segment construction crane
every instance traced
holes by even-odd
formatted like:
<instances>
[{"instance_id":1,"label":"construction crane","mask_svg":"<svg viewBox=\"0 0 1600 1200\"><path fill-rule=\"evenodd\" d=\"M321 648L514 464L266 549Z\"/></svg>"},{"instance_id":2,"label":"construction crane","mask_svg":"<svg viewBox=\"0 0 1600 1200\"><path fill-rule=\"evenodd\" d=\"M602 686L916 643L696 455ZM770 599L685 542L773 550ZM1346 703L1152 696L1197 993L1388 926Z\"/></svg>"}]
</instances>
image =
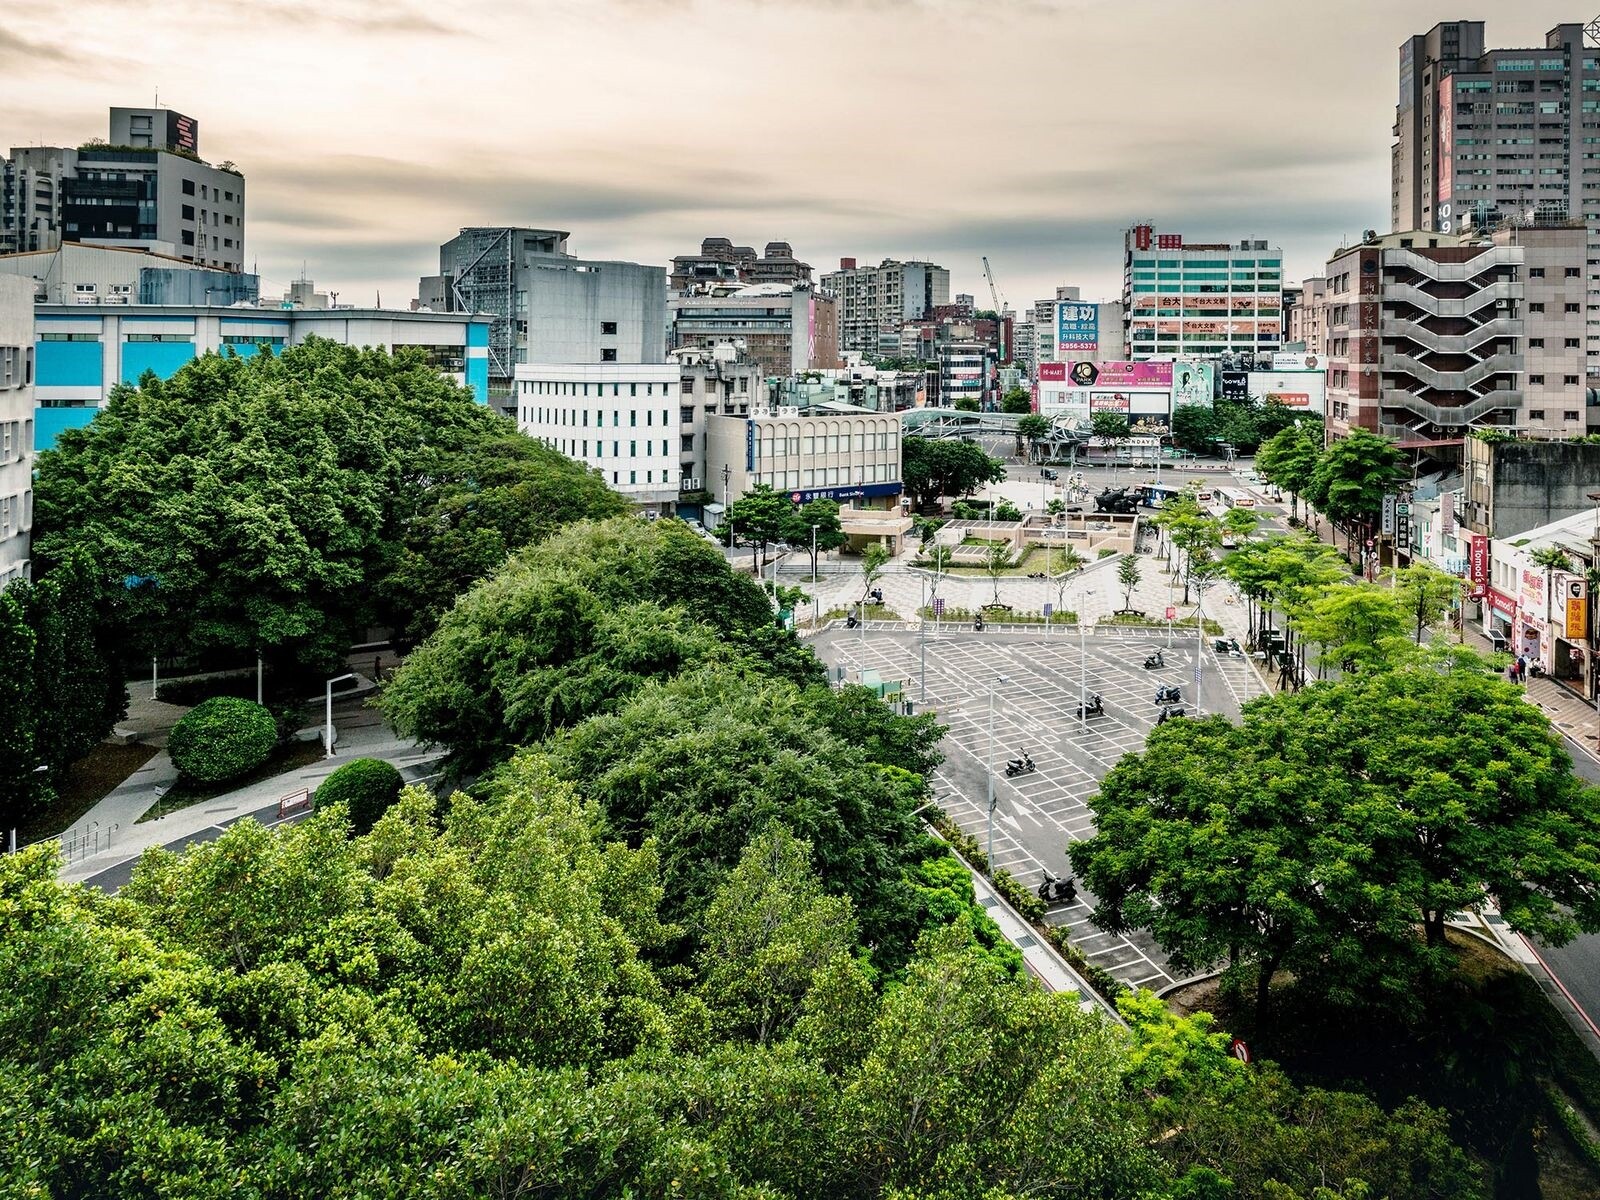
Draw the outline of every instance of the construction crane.
<instances>
[{"instance_id":1,"label":"construction crane","mask_svg":"<svg viewBox=\"0 0 1600 1200\"><path fill-rule=\"evenodd\" d=\"M997 325L997 338L1000 348L1000 358L1002 362L1008 361L1010 356L1006 345L1003 320L1004 310L987 256L982 257L983 268L990 292Z\"/></svg>"}]
</instances>

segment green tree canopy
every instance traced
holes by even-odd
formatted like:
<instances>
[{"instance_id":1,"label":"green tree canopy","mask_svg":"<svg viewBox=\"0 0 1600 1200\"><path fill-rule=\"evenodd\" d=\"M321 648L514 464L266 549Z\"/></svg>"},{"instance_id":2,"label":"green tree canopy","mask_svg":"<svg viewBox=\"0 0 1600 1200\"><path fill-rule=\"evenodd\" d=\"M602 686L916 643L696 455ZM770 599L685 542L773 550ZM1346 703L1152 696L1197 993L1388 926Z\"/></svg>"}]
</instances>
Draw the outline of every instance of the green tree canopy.
<instances>
[{"instance_id":1,"label":"green tree canopy","mask_svg":"<svg viewBox=\"0 0 1600 1200\"><path fill-rule=\"evenodd\" d=\"M114 387L108 406L87 428L68 432L38 460L36 558L45 569L82 550L108 578L145 581L118 599L125 639L137 654L254 656L320 668L335 662L357 633L386 616L384 596L441 610L451 589L496 561L501 545L549 529L552 516L530 492L493 497L464 519L466 548L437 523L463 514L467 475L491 469L489 444L512 436L511 427L433 369L419 352L384 353L312 339L279 355L201 356L164 382L147 373L138 388ZM609 506L583 468L519 449L514 456L544 479L567 483L555 505ZM406 548L438 557L425 571L403 556ZM388 592L386 581L398 562L403 576Z\"/></svg>"},{"instance_id":2,"label":"green tree canopy","mask_svg":"<svg viewBox=\"0 0 1600 1200\"><path fill-rule=\"evenodd\" d=\"M668 678L702 663L728 660L808 680L822 677L814 656L773 624L769 601L751 578L734 575L720 553L677 521L645 522L628 517L571 526L555 537L523 550L460 601L433 635L408 659L383 692L383 711L402 733L448 747L464 769L483 767L520 745L616 705L646 680Z\"/></svg>"},{"instance_id":3,"label":"green tree canopy","mask_svg":"<svg viewBox=\"0 0 1600 1200\"><path fill-rule=\"evenodd\" d=\"M970 494L986 484L1005 479L1005 466L975 444L955 439L932 439L908 436L903 441L902 479L905 487L915 498L919 508L926 510L936 507L941 497L962 497Z\"/></svg>"},{"instance_id":4,"label":"green tree canopy","mask_svg":"<svg viewBox=\"0 0 1600 1200\"><path fill-rule=\"evenodd\" d=\"M1000 409L1002 413L1018 415L1031 413L1033 407L1031 394L1028 389L1021 387L1013 387L1005 392L1001 400Z\"/></svg>"},{"instance_id":5,"label":"green tree canopy","mask_svg":"<svg viewBox=\"0 0 1600 1200\"><path fill-rule=\"evenodd\" d=\"M1345 437L1333 442L1319 458L1304 493L1321 512L1338 525L1372 524L1381 510L1384 495L1395 489L1406 476L1402 454L1392 441L1361 429L1354 429Z\"/></svg>"},{"instance_id":6,"label":"green tree canopy","mask_svg":"<svg viewBox=\"0 0 1600 1200\"><path fill-rule=\"evenodd\" d=\"M1291 495L1291 518L1298 516L1298 497L1311 486L1321 449L1301 425L1292 425L1281 430L1260 446L1256 458L1256 470L1264 477Z\"/></svg>"}]
</instances>

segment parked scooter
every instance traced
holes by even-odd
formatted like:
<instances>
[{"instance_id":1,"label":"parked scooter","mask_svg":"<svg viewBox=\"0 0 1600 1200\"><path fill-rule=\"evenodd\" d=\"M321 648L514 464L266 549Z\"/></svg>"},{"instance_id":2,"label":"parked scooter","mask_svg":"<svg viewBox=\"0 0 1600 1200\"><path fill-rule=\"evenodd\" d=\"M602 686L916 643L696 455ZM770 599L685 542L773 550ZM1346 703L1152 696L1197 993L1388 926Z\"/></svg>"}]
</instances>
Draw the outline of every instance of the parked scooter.
<instances>
[{"instance_id":1,"label":"parked scooter","mask_svg":"<svg viewBox=\"0 0 1600 1200\"><path fill-rule=\"evenodd\" d=\"M982 632L986 626L982 615L974 617L973 624L973 630L976 632Z\"/></svg>"},{"instance_id":2,"label":"parked scooter","mask_svg":"<svg viewBox=\"0 0 1600 1200\"><path fill-rule=\"evenodd\" d=\"M1221 654L1227 654L1231 656L1241 658L1245 656L1237 639L1233 638L1224 639L1216 638L1213 643L1214 652Z\"/></svg>"},{"instance_id":3,"label":"parked scooter","mask_svg":"<svg viewBox=\"0 0 1600 1200\"><path fill-rule=\"evenodd\" d=\"M1063 880L1046 871L1044 879L1037 889L1037 894L1040 899L1048 903L1071 904L1076 900L1077 892L1074 879L1070 877Z\"/></svg>"},{"instance_id":4,"label":"parked scooter","mask_svg":"<svg viewBox=\"0 0 1600 1200\"><path fill-rule=\"evenodd\" d=\"M1143 663L1144 669L1150 670L1163 669L1165 665L1163 653L1159 648L1155 651L1147 656Z\"/></svg>"},{"instance_id":5,"label":"parked scooter","mask_svg":"<svg viewBox=\"0 0 1600 1200\"><path fill-rule=\"evenodd\" d=\"M1104 702L1100 694L1093 693L1087 703L1080 703L1075 710L1075 718L1082 719L1088 717L1104 715Z\"/></svg>"},{"instance_id":6,"label":"parked scooter","mask_svg":"<svg viewBox=\"0 0 1600 1200\"><path fill-rule=\"evenodd\" d=\"M1036 770L1036 766L1029 753L1025 751L1021 758L1008 760L1005 770L1006 777L1013 777L1034 772Z\"/></svg>"},{"instance_id":7,"label":"parked scooter","mask_svg":"<svg viewBox=\"0 0 1600 1200\"><path fill-rule=\"evenodd\" d=\"M857 616L853 613L846 614L846 629L855 629L860 623Z\"/></svg>"},{"instance_id":8,"label":"parked scooter","mask_svg":"<svg viewBox=\"0 0 1600 1200\"><path fill-rule=\"evenodd\" d=\"M1186 711L1184 707L1177 705L1169 705L1162 708L1156 722L1158 726L1172 719L1182 718L1186 716Z\"/></svg>"},{"instance_id":9,"label":"parked scooter","mask_svg":"<svg viewBox=\"0 0 1600 1200\"><path fill-rule=\"evenodd\" d=\"M1154 699L1155 704L1164 706L1178 703L1181 699L1181 690L1179 686L1173 685L1164 685L1157 688Z\"/></svg>"}]
</instances>

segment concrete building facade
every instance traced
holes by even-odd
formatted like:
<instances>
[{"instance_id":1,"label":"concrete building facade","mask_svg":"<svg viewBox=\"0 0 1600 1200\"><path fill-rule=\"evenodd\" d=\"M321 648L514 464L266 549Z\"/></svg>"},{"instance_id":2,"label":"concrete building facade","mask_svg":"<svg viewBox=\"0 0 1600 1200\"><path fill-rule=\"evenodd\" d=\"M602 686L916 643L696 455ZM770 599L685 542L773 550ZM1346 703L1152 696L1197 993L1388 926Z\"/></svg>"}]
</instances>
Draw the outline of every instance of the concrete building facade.
<instances>
[{"instance_id":1,"label":"concrete building facade","mask_svg":"<svg viewBox=\"0 0 1600 1200\"><path fill-rule=\"evenodd\" d=\"M1321 357L1327 354L1326 322L1327 306L1326 278L1315 276L1304 280L1300 286L1298 302L1285 310L1285 342L1303 347L1306 353Z\"/></svg>"},{"instance_id":2,"label":"concrete building facade","mask_svg":"<svg viewBox=\"0 0 1600 1200\"><path fill-rule=\"evenodd\" d=\"M1335 439L1358 427L1396 439L1405 447L1435 450L1458 445L1471 427L1515 424L1523 402L1522 248L1471 242L1453 235L1420 233L1390 234L1338 252L1327 263L1328 431Z\"/></svg>"},{"instance_id":3,"label":"concrete building facade","mask_svg":"<svg viewBox=\"0 0 1600 1200\"><path fill-rule=\"evenodd\" d=\"M822 276L822 288L836 296L839 306L840 350L877 354L880 348L880 334L898 332L903 322L927 318L936 307L950 304L949 270L928 262L885 259L878 266L858 267L854 258L841 259L840 269Z\"/></svg>"},{"instance_id":4,"label":"concrete building facade","mask_svg":"<svg viewBox=\"0 0 1600 1200\"><path fill-rule=\"evenodd\" d=\"M256 275L205 267L190 261L137 248L85 245L66 241L54 249L0 255L0 273L30 280L36 302L58 304L181 304L222 307L259 300L259 279Z\"/></svg>"},{"instance_id":5,"label":"concrete building facade","mask_svg":"<svg viewBox=\"0 0 1600 1200\"><path fill-rule=\"evenodd\" d=\"M201 354L232 352L247 358L264 347L275 351L315 335L349 345L392 349L418 347L443 374L471 390L478 403L487 403L487 318L375 309L289 310L241 307L34 304L36 446L51 449L60 430L87 425L117 384L136 385L147 370L165 379Z\"/></svg>"},{"instance_id":6,"label":"concrete building facade","mask_svg":"<svg viewBox=\"0 0 1600 1200\"><path fill-rule=\"evenodd\" d=\"M670 321L668 340L672 351L689 348L710 349L722 343L743 342L751 360L768 376L789 376L809 370L835 369L842 365L839 357L837 307L834 298L806 284L763 284L714 289L705 294L672 297L667 304Z\"/></svg>"},{"instance_id":7,"label":"concrete building facade","mask_svg":"<svg viewBox=\"0 0 1600 1200\"><path fill-rule=\"evenodd\" d=\"M865 412L804 412L798 408L776 407L753 410L748 419L718 415L708 418L708 488L724 506L763 484L790 495L800 503L826 498L863 507L896 508L901 490L901 420L897 415Z\"/></svg>"},{"instance_id":8,"label":"concrete building facade","mask_svg":"<svg viewBox=\"0 0 1600 1200\"><path fill-rule=\"evenodd\" d=\"M707 432L709 419L714 416L742 417L764 402L765 377L761 365L753 360L742 342L723 342L711 347L686 347L673 352L678 364L679 396L679 495L713 490L708 464Z\"/></svg>"},{"instance_id":9,"label":"concrete building facade","mask_svg":"<svg viewBox=\"0 0 1600 1200\"><path fill-rule=\"evenodd\" d=\"M680 492L680 438L679 371L676 363L624 364L520 364L516 369L516 418L519 430L572 459L596 470L613 489L649 510L670 514Z\"/></svg>"},{"instance_id":10,"label":"concrete building facade","mask_svg":"<svg viewBox=\"0 0 1600 1200\"><path fill-rule=\"evenodd\" d=\"M488 350L490 401L503 408L513 407L515 366L522 364L660 364L665 362L666 268L625 262L580 259L567 251L568 232L516 227L468 227L440 247L440 274L420 279L418 307L440 312L488 314L491 318Z\"/></svg>"},{"instance_id":11,"label":"concrete building facade","mask_svg":"<svg viewBox=\"0 0 1600 1200\"><path fill-rule=\"evenodd\" d=\"M940 388L939 403L944 406L954 406L963 400L975 402L981 409L993 399L990 382L994 365L993 351L984 343L977 341L951 341L937 346L936 359L939 368Z\"/></svg>"},{"instance_id":12,"label":"concrete building facade","mask_svg":"<svg viewBox=\"0 0 1600 1200\"><path fill-rule=\"evenodd\" d=\"M33 512L34 408L34 302L30 287L22 280L0 277L0 591L18 580L29 578L30 542Z\"/></svg>"},{"instance_id":13,"label":"concrete building facade","mask_svg":"<svg viewBox=\"0 0 1600 1200\"><path fill-rule=\"evenodd\" d=\"M1282 342L1282 252L1262 240L1247 240L1234 244L1186 244L1182 234L1158 233L1151 225L1136 225L1125 232L1123 301L1127 359L1135 362L1158 357L1215 357L1225 354L1246 354L1269 359Z\"/></svg>"},{"instance_id":14,"label":"concrete building facade","mask_svg":"<svg viewBox=\"0 0 1600 1200\"><path fill-rule=\"evenodd\" d=\"M703 240L699 254L674 256L668 285L673 294L688 294L698 289L735 284L777 283L782 284L811 283L812 266L798 260L788 242L768 242L759 258L751 246L734 246L728 238L712 237Z\"/></svg>"},{"instance_id":15,"label":"concrete building facade","mask_svg":"<svg viewBox=\"0 0 1600 1200\"><path fill-rule=\"evenodd\" d=\"M1561 24L1547 32L1542 48L1488 49L1483 21L1450 21L1407 39L1399 49L1399 91L1392 151L1391 227L1456 233L1467 227L1488 230L1511 218L1583 221L1589 233L1584 269L1585 374L1600 374L1600 51L1587 44L1581 23Z\"/></svg>"},{"instance_id":16,"label":"concrete building facade","mask_svg":"<svg viewBox=\"0 0 1600 1200\"><path fill-rule=\"evenodd\" d=\"M62 242L61 205L64 181L76 172L77 149L58 147L13 147L8 157L0 161L0 254L54 249Z\"/></svg>"}]
</instances>

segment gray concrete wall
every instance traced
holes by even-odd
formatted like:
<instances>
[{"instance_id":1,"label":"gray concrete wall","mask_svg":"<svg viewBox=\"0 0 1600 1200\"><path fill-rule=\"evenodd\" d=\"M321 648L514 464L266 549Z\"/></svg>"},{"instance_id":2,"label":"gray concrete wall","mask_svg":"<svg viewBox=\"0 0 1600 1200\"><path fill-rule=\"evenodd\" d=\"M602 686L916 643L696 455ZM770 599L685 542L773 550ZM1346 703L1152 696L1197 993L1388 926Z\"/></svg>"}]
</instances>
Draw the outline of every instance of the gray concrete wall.
<instances>
[{"instance_id":1,"label":"gray concrete wall","mask_svg":"<svg viewBox=\"0 0 1600 1200\"><path fill-rule=\"evenodd\" d=\"M1509 537L1595 507L1595 502L1586 497L1589 492L1600 491L1600 445L1580 443L1535 441L1494 444L1491 449L1491 505L1492 537Z\"/></svg>"}]
</instances>

